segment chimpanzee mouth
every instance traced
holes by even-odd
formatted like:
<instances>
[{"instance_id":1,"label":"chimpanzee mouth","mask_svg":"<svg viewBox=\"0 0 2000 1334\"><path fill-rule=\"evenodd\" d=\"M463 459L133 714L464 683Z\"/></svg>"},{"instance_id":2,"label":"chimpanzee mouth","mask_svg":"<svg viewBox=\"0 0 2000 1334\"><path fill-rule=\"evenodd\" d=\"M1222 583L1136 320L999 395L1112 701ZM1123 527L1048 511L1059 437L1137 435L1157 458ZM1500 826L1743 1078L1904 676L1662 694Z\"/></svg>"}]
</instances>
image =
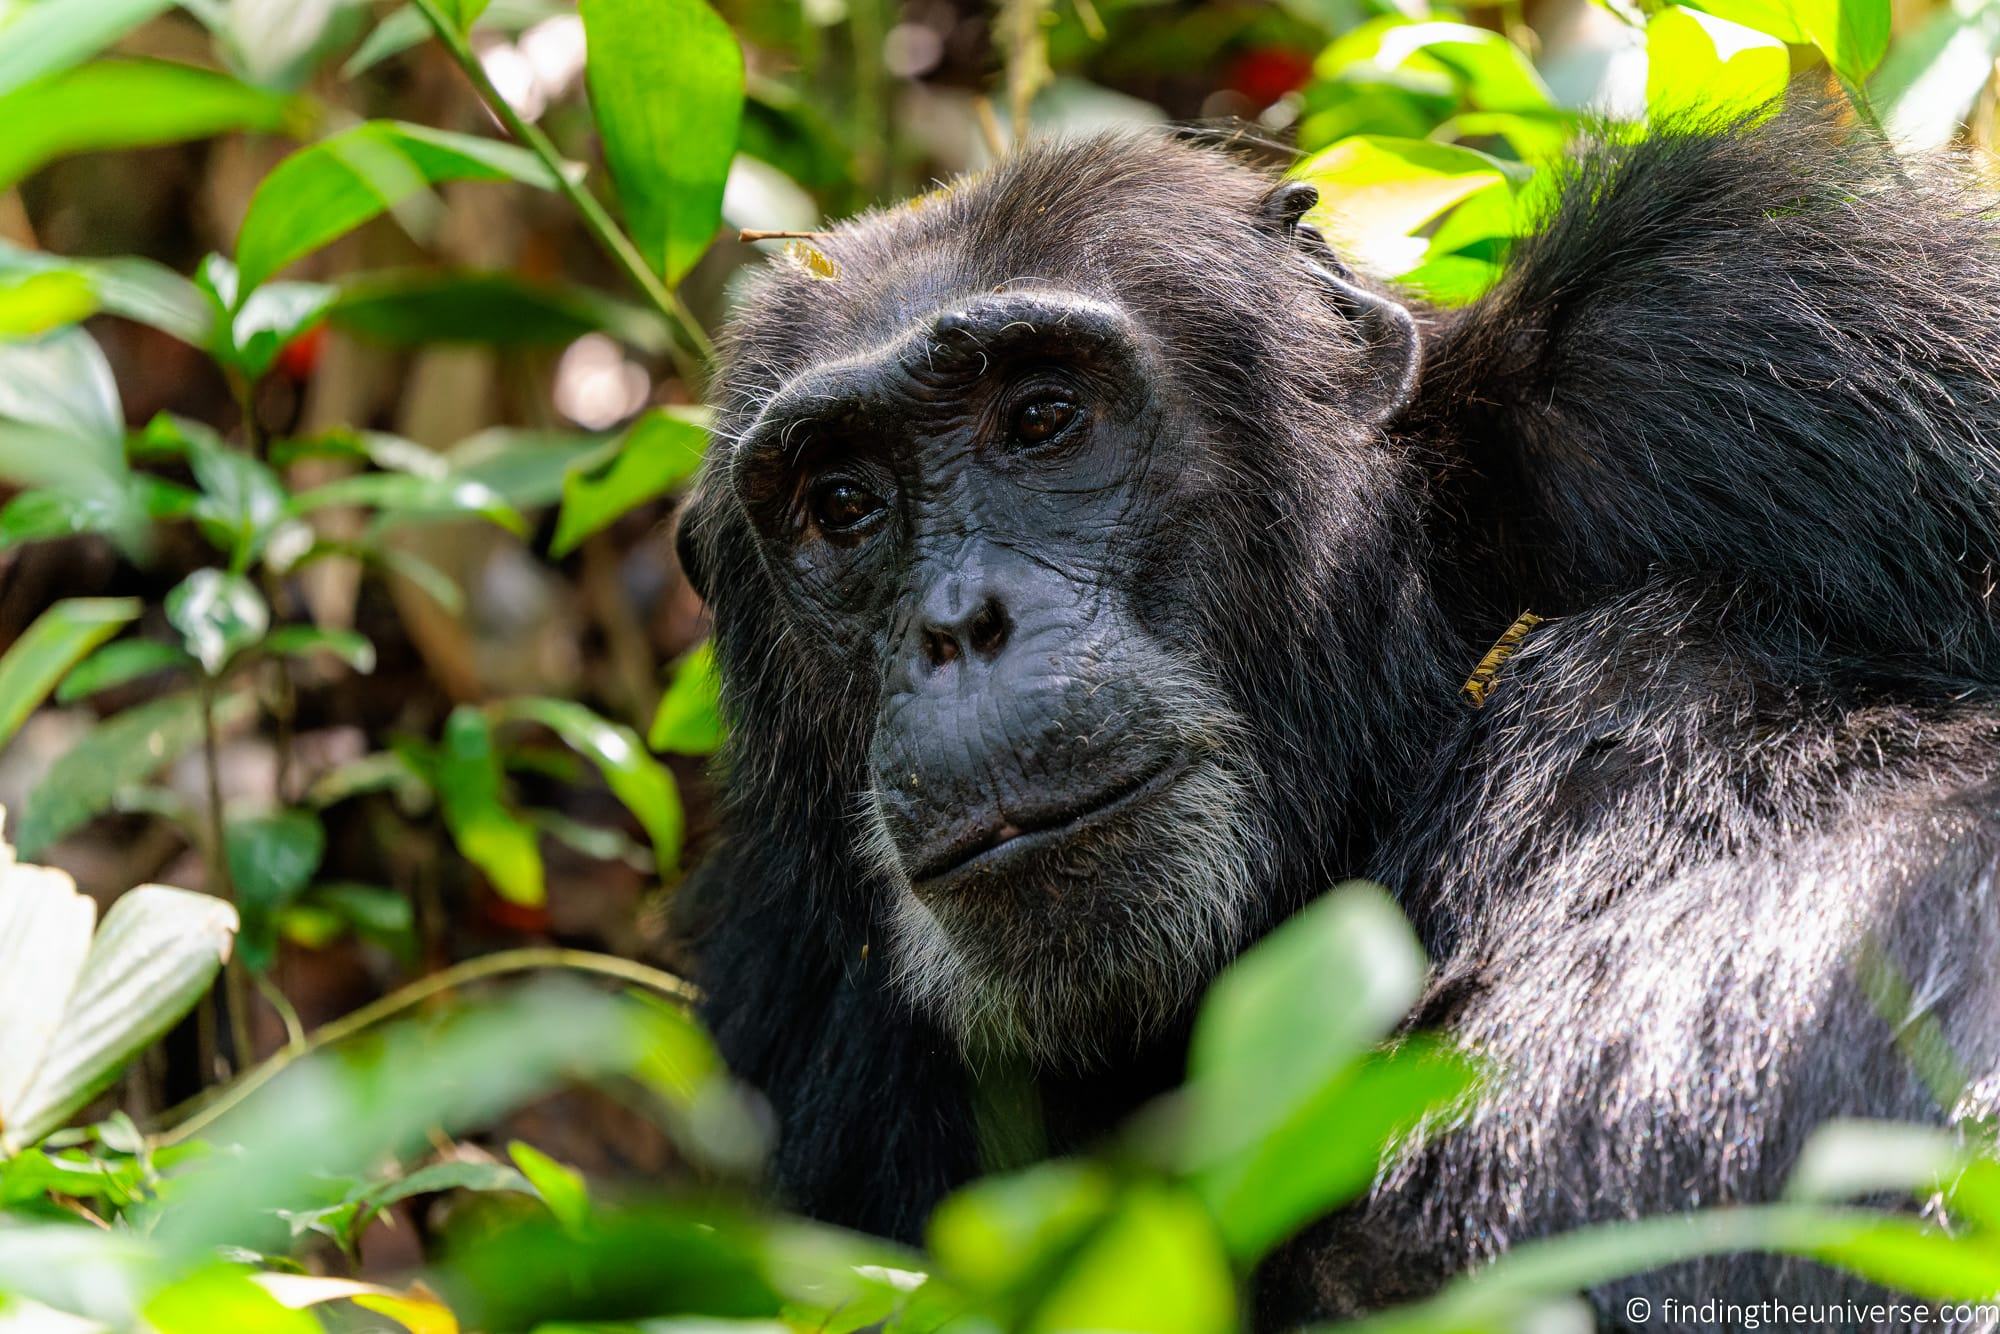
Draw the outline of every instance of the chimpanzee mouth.
<instances>
[{"instance_id":1,"label":"chimpanzee mouth","mask_svg":"<svg viewBox=\"0 0 2000 1334\"><path fill-rule=\"evenodd\" d=\"M1188 770L1192 759L1183 755L1171 757L1132 779L1116 785L1076 805L1055 808L1020 819L1020 823L1005 822L966 837L914 871L910 882L927 890L945 888L960 877L995 870L1005 864L1059 844L1161 794Z\"/></svg>"}]
</instances>

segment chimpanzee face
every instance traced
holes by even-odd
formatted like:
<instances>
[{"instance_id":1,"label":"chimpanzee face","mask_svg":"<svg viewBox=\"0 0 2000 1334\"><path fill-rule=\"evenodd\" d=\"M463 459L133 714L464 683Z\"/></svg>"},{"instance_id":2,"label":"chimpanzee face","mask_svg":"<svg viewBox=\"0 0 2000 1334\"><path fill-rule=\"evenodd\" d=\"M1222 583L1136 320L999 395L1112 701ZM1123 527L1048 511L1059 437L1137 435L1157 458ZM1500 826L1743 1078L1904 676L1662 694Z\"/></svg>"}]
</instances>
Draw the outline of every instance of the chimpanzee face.
<instances>
[{"instance_id":1,"label":"chimpanzee face","mask_svg":"<svg viewBox=\"0 0 2000 1334\"><path fill-rule=\"evenodd\" d=\"M1184 586L1200 509L1220 474L1192 415L1150 387L1165 380L1160 352L1119 306L1057 288L1009 288L946 302L882 344L796 374L766 401L729 456L724 484L752 528L788 623L770 632L795 637L831 671L877 687L855 836L862 854L889 879L892 962L908 994L977 1047L1072 1061L1133 1040L1174 1014L1241 942L1259 855L1254 810L1255 766L1238 744L1241 723L1204 656L1195 589Z\"/></svg>"}]
</instances>

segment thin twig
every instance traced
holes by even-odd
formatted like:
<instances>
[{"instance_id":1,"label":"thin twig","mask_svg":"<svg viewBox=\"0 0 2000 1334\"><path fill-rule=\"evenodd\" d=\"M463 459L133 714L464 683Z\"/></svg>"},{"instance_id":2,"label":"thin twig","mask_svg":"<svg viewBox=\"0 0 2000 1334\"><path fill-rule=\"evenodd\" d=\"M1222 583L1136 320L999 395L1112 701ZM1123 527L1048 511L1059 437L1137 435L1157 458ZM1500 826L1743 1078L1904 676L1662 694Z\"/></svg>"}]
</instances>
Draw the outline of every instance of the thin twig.
<instances>
[{"instance_id":1,"label":"thin twig","mask_svg":"<svg viewBox=\"0 0 2000 1334\"><path fill-rule=\"evenodd\" d=\"M489 110L519 142L531 150L551 174L559 191L569 200L596 241L694 351L693 358L680 345L669 342L669 351L681 376L698 394L705 381L704 363L713 356L713 344L690 310L659 277L593 194L565 170L565 162L543 130L523 118L491 82L478 58L454 24L438 9L437 0L413 0Z\"/></svg>"},{"instance_id":2,"label":"thin twig","mask_svg":"<svg viewBox=\"0 0 2000 1334\"><path fill-rule=\"evenodd\" d=\"M1005 156L1007 149L1006 135L990 97L982 94L975 97L973 103L977 124L988 152L995 161Z\"/></svg>"},{"instance_id":3,"label":"thin twig","mask_svg":"<svg viewBox=\"0 0 2000 1334\"><path fill-rule=\"evenodd\" d=\"M417 980L318 1029L302 1042L289 1045L211 1096L169 1111L160 1118L170 1128L151 1137L155 1147L181 1143L209 1126L297 1060L352 1037L443 992L481 980L513 973L559 968L611 977L642 986L690 1006L700 1000L700 989L674 974L615 956L555 947L527 947L478 956Z\"/></svg>"},{"instance_id":4,"label":"thin twig","mask_svg":"<svg viewBox=\"0 0 2000 1334\"><path fill-rule=\"evenodd\" d=\"M738 240L745 243L787 239L816 240L826 238L831 233L817 230L781 230L739 229Z\"/></svg>"}]
</instances>

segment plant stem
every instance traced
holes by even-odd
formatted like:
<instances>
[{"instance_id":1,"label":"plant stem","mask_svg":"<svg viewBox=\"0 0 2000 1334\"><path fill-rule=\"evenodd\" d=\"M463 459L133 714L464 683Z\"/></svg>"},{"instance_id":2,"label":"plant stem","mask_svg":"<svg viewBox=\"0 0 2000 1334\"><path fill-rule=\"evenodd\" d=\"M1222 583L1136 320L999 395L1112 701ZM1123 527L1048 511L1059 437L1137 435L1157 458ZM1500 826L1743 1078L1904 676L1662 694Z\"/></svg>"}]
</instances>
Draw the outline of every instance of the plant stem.
<instances>
[{"instance_id":1,"label":"plant stem","mask_svg":"<svg viewBox=\"0 0 2000 1334\"><path fill-rule=\"evenodd\" d=\"M213 678L204 677L199 691L203 734L203 763L207 801L207 825L210 865L225 898L240 909L239 896L227 855L226 828L219 769L219 750L215 717L215 684ZM249 998L243 963L234 957L225 966L223 978L232 1052L231 1067L240 1073L255 1057L249 1022Z\"/></svg>"},{"instance_id":2,"label":"plant stem","mask_svg":"<svg viewBox=\"0 0 2000 1334\"><path fill-rule=\"evenodd\" d=\"M676 975L616 956L556 947L526 947L479 956L417 980L380 999L318 1028L305 1040L287 1046L204 1101L197 1099L193 1107L172 1109L161 1118L172 1127L151 1137L156 1147L177 1144L199 1133L297 1060L356 1035L439 994L477 981L513 973L559 968L614 978L642 986L690 1006L701 997L697 987Z\"/></svg>"},{"instance_id":3,"label":"plant stem","mask_svg":"<svg viewBox=\"0 0 2000 1334\"><path fill-rule=\"evenodd\" d=\"M532 151L550 173L559 191L568 199L600 246L694 351L694 357L678 344L669 342L669 351L681 376L698 395L705 382L704 363L713 356L713 344L687 306L663 282L593 194L579 181L572 179L554 145L539 127L525 120L498 91L464 37L438 7L437 0L413 0L415 4L471 83L483 102L514 138Z\"/></svg>"}]
</instances>

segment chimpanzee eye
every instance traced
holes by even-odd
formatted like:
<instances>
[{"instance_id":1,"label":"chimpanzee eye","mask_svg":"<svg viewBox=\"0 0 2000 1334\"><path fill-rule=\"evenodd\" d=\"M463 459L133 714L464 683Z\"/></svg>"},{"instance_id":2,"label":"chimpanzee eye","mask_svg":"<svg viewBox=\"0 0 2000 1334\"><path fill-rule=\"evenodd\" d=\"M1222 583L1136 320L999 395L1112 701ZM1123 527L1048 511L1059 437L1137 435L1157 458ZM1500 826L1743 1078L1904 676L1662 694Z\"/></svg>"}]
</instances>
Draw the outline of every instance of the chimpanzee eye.
<instances>
[{"instance_id":1,"label":"chimpanzee eye","mask_svg":"<svg viewBox=\"0 0 2000 1334\"><path fill-rule=\"evenodd\" d=\"M808 505L813 520L824 530L837 532L852 529L882 509L883 501L878 495L850 481L835 480L818 484L809 492Z\"/></svg>"},{"instance_id":2,"label":"chimpanzee eye","mask_svg":"<svg viewBox=\"0 0 2000 1334\"><path fill-rule=\"evenodd\" d=\"M1077 407L1069 401L1058 399L1044 399L1027 403L1016 410L1011 425L1012 434L1019 442L1032 445L1045 442L1058 434L1073 421L1077 414Z\"/></svg>"}]
</instances>

